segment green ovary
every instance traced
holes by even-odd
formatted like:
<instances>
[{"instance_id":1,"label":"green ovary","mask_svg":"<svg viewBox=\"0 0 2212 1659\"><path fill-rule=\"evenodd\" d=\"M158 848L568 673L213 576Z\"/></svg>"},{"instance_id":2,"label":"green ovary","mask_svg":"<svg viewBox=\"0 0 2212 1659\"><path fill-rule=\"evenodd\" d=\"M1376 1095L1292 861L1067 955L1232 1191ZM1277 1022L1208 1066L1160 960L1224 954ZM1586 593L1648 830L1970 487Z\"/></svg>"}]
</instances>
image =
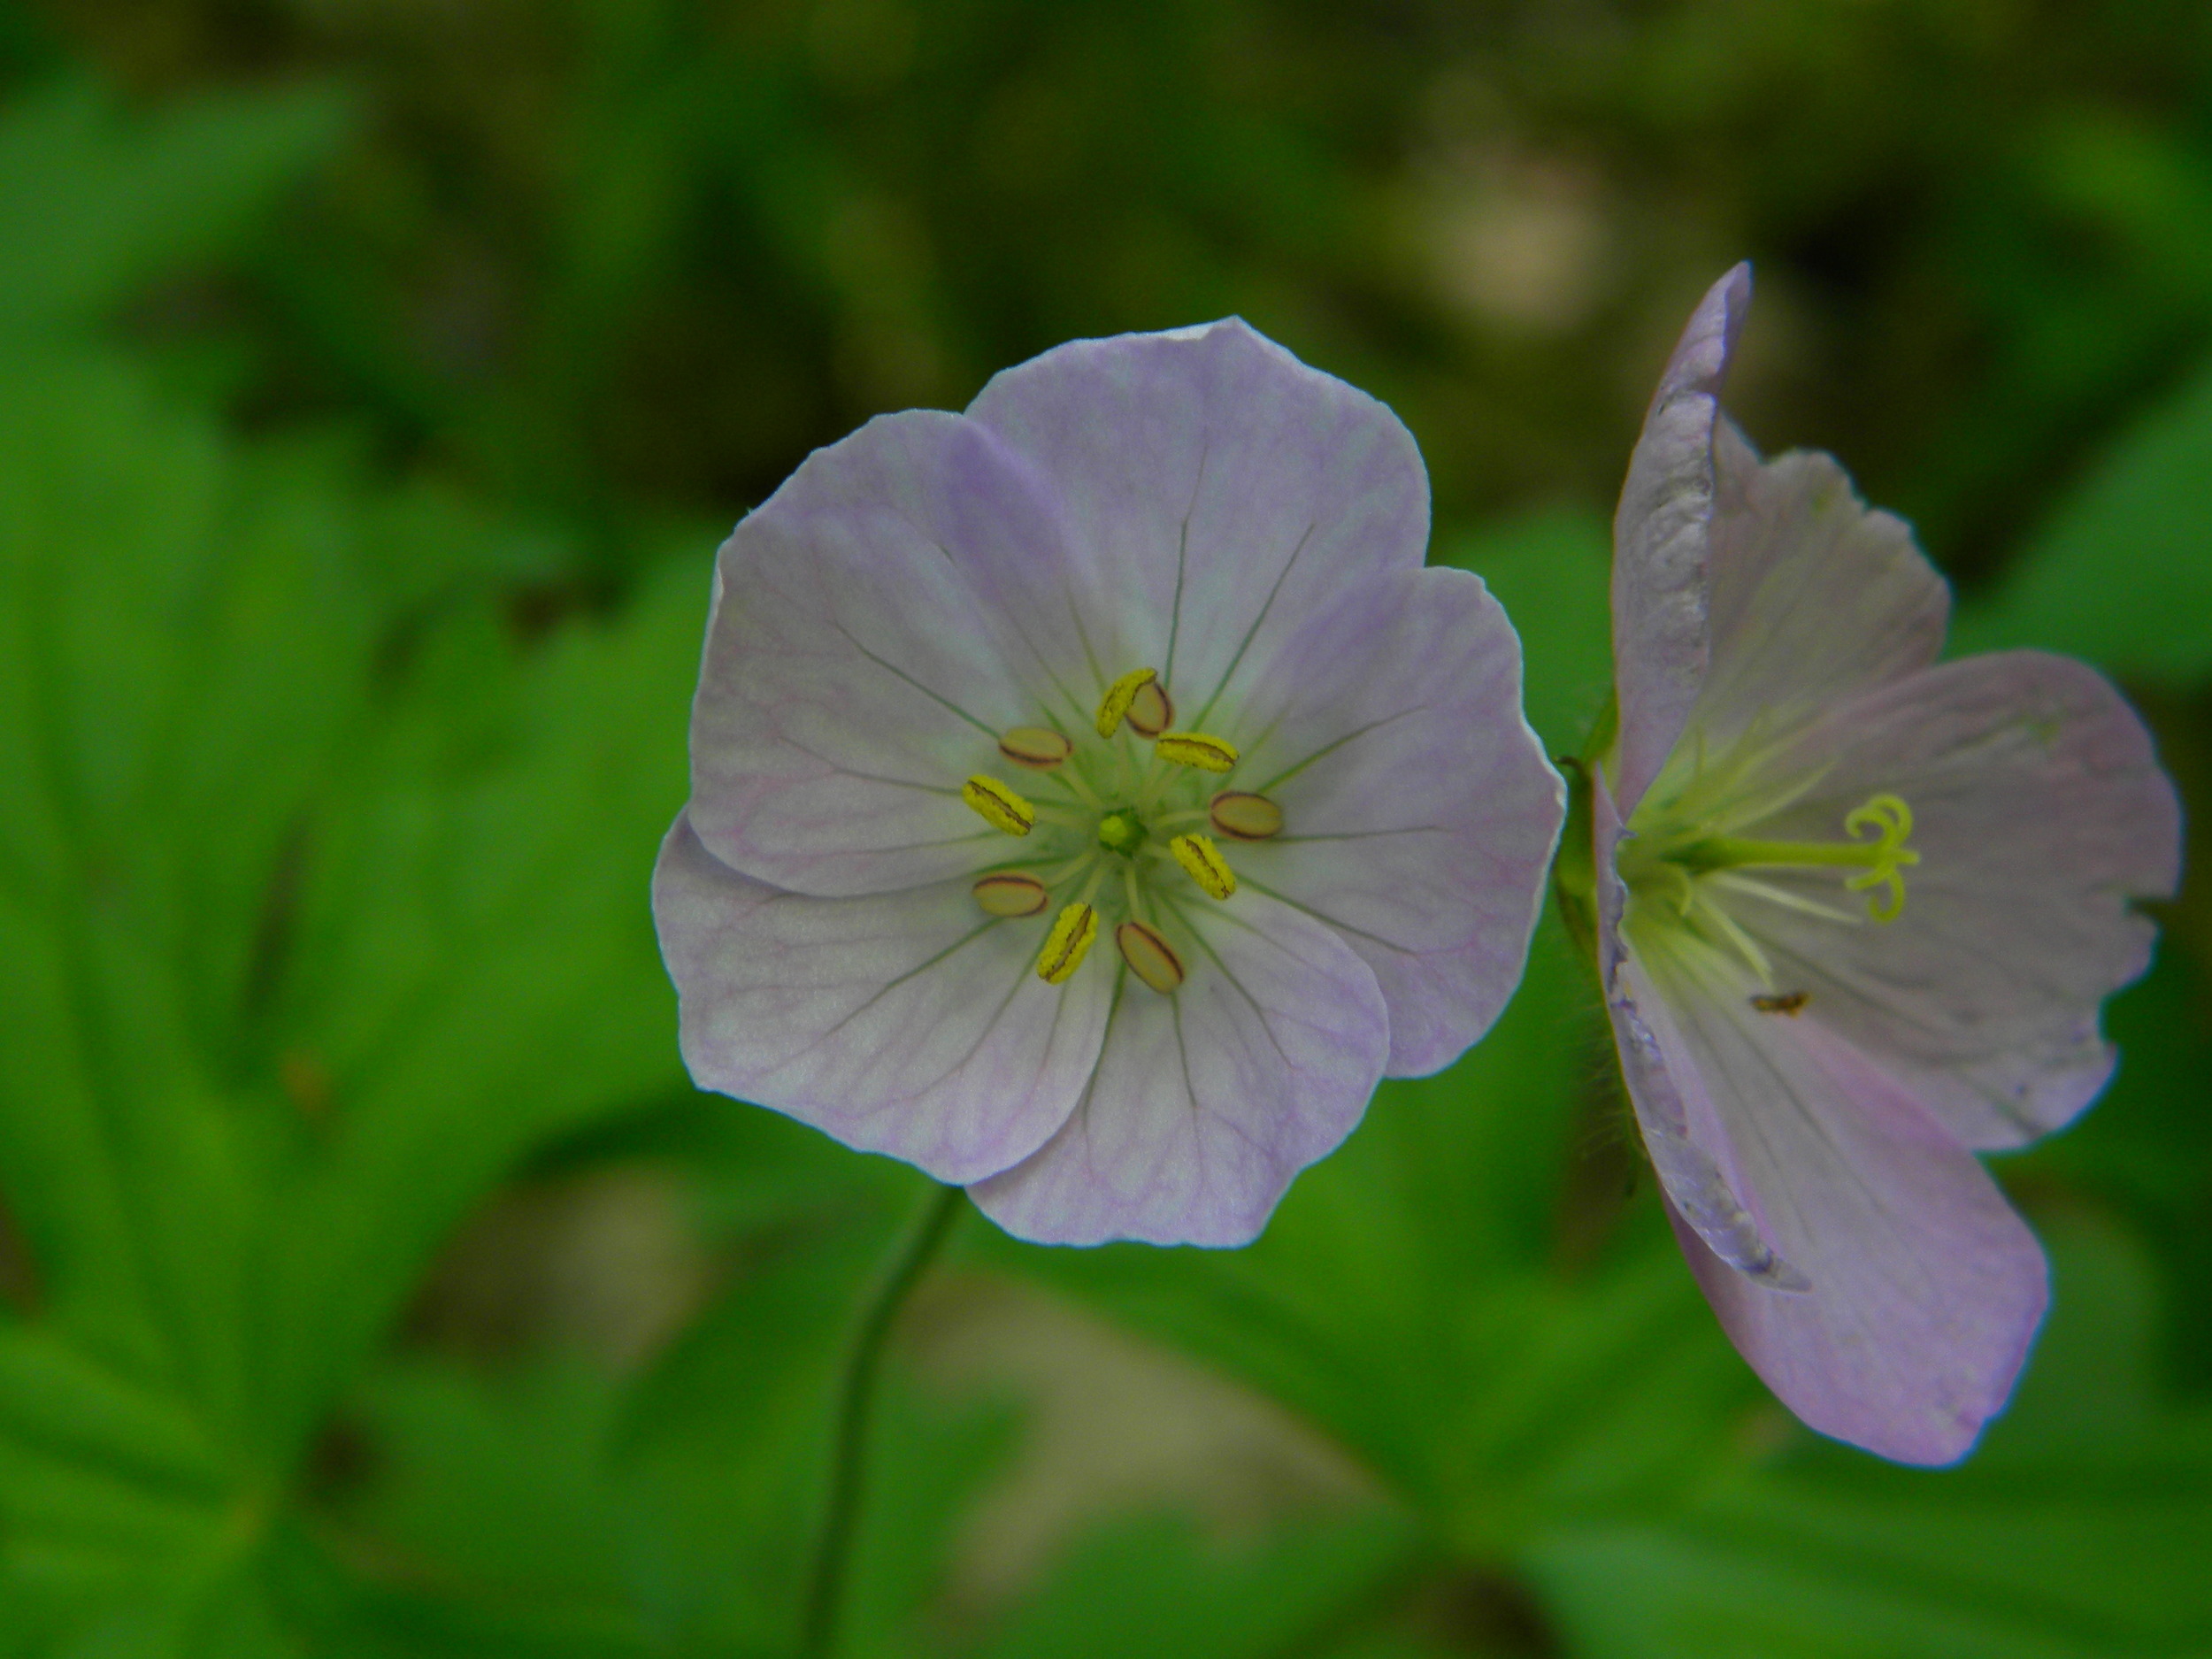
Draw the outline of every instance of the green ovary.
<instances>
[{"instance_id":1,"label":"green ovary","mask_svg":"<svg viewBox=\"0 0 2212 1659\"><path fill-rule=\"evenodd\" d=\"M1147 841L1147 832L1143 822L1135 811L1125 808L1104 814L1097 824L1096 837L1099 846L1107 851L1132 856Z\"/></svg>"}]
</instances>

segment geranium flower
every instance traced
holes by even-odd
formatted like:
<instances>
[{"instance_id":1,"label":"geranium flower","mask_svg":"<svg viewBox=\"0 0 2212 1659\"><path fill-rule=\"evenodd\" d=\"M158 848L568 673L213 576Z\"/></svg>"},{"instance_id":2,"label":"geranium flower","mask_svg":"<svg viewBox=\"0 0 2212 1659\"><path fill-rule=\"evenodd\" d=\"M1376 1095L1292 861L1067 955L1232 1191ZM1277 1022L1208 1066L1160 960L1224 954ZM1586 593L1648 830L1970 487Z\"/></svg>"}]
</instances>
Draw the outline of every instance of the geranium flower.
<instances>
[{"instance_id":1,"label":"geranium flower","mask_svg":"<svg viewBox=\"0 0 2212 1659\"><path fill-rule=\"evenodd\" d=\"M665 841L655 879L655 916L680 1001L680 1045L694 1078L964 1186L1001 1225L1036 1240L1243 1242L1255 1237L1290 1179L1351 1131L1381 1075L1434 1071L1481 1035L1517 982L1562 810L1562 787L1519 711L1519 646L1501 610L1472 575L1425 567L1426 481L1412 438L1383 406L1233 322L1067 345L996 377L964 414L915 411L880 419L811 457L722 548L692 729L693 795Z\"/></svg>"},{"instance_id":2,"label":"geranium flower","mask_svg":"<svg viewBox=\"0 0 2212 1659\"><path fill-rule=\"evenodd\" d=\"M2178 807L2144 726L2110 685L2084 664L2017 651L1939 664L1948 594L1899 518L1865 508L1832 458L1801 452L1763 462L1718 411L1717 393L1750 289L1741 266L1710 290L1669 364L1634 454L1618 513L1613 589L1618 731L1601 749L1593 799L1600 968L1635 1114L1691 1264L1729 1335L1783 1402L1812 1427L1901 1461L1939 1464L1962 1456L2008 1395L2047 1302L2046 1263L1974 1153L2019 1146L2076 1117L2106 1083L2116 1058L2098 1031L2099 1002L2146 969L2154 931L2131 900L2171 893L2178 873Z\"/></svg>"}]
</instances>

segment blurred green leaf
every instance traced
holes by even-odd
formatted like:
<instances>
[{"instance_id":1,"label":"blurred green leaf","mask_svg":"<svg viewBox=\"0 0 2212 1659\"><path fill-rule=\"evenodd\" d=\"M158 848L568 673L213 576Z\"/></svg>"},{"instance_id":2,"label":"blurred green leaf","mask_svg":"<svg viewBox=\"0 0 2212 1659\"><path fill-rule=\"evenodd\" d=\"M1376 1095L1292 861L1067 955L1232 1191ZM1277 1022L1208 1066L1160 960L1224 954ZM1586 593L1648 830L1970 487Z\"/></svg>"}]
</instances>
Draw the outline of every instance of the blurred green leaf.
<instances>
[{"instance_id":1,"label":"blurred green leaf","mask_svg":"<svg viewBox=\"0 0 2212 1659\"><path fill-rule=\"evenodd\" d=\"M0 1595L26 1598L25 1628L138 1630L164 1651L280 1651L283 1637L253 1579L316 1425L380 1340L447 1232L493 1183L547 1139L678 1087L671 998L657 959L644 887L658 837L684 794L683 724L705 593L695 565L615 621L565 628L526 653L481 585L496 556L406 557L412 531L448 548L465 540L466 515L367 500L342 452L311 447L240 450L111 357L21 352L0 375L0 1189L31 1253L37 1318L0 1336Z\"/></svg>"},{"instance_id":2,"label":"blurred green leaf","mask_svg":"<svg viewBox=\"0 0 2212 1659\"><path fill-rule=\"evenodd\" d=\"M789 1649L825 1489L836 1386L861 1298L926 1182L883 1164L798 1225L746 1233L716 1303L645 1376L630 1379L556 1354L491 1376L425 1359L386 1365L357 1397L349 1424L371 1457L360 1490L336 1499L331 1554L351 1586L329 1617L396 1649L406 1632L441 1632L432 1649L461 1651L461 1632L476 1632L495 1651L733 1654ZM851 1647L869 1651L906 1629L941 1569L951 1513L1005 1445L999 1416L949 1421L895 1385L879 1412L854 1587ZM408 1565L436 1563L434 1582Z\"/></svg>"},{"instance_id":3,"label":"blurred green leaf","mask_svg":"<svg viewBox=\"0 0 2212 1659\"><path fill-rule=\"evenodd\" d=\"M987 1240L985 1248L1288 1404L1349 1448L1446 1538L1491 1556L1556 1514L1657 1502L1702 1471L1760 1395L1712 1323L1649 1201L1622 1215L1625 1159L1595 1158L1595 1244L1574 1245L1561 1194L1568 1175L1625 1131L1586 1110L1606 1094L1603 1041L1584 968L1553 922L1540 928L1526 979L1495 1030L1454 1068L1433 1079L1386 1082L1346 1147L1299 1178L1260 1240L1240 1252L1203 1253L1120 1247L1082 1252L1041 1250ZM1623 1375L1646 1379L1643 1390L1623 1389Z\"/></svg>"},{"instance_id":4,"label":"blurred green leaf","mask_svg":"<svg viewBox=\"0 0 2212 1659\"><path fill-rule=\"evenodd\" d=\"M239 231L329 156L351 123L347 101L326 88L216 95L171 106L151 117L126 119L110 98L88 85L65 81L18 99L0 119L0 221L9 231L0 248L0 338L89 321L136 296L151 279L171 277L234 242Z\"/></svg>"},{"instance_id":5,"label":"blurred green leaf","mask_svg":"<svg viewBox=\"0 0 2212 1659\"><path fill-rule=\"evenodd\" d=\"M1520 634L1525 661L1525 703L1528 719L1553 755L1579 755L1592 723L1611 688L1609 526L1595 512L1563 508L1537 512L1486 526L1441 550L1438 561L1471 569L1483 577Z\"/></svg>"},{"instance_id":6,"label":"blurred green leaf","mask_svg":"<svg viewBox=\"0 0 2212 1659\"><path fill-rule=\"evenodd\" d=\"M1329 1639L1373 1617L1379 1600L1403 1587L1419 1554L1416 1533L1403 1517L1382 1510L1289 1524L1256 1539L1228 1540L1201 1538L1189 1524L1171 1517L1118 1525L1089 1540L999 1632L975 1649L977 1659L1115 1659L1137 1653L1165 1659L1267 1659L1277 1654L1334 1650Z\"/></svg>"},{"instance_id":7,"label":"blurred green leaf","mask_svg":"<svg viewBox=\"0 0 2212 1659\"><path fill-rule=\"evenodd\" d=\"M285 1197L272 1238L268 1405L298 1432L371 1350L436 1245L477 1196L534 1144L681 1085L673 1044L673 1000L660 968L644 887L660 836L684 795L683 719L704 611L698 583L686 572L644 599L618 627L572 630L518 678L503 670L512 648L476 612L426 639L413 688L364 743L302 862L292 960L271 1011L292 1053L328 1079L332 1130Z\"/></svg>"},{"instance_id":8,"label":"blurred green leaf","mask_svg":"<svg viewBox=\"0 0 2212 1659\"><path fill-rule=\"evenodd\" d=\"M2120 677L2184 688L2199 683L2212 668L2212 558L2207 557L2204 526L2212 521L2212 373L2200 373L2168 401L2136 423L2093 465L2024 548L1996 591L1959 617L1952 648L1955 655L2021 646L2083 656Z\"/></svg>"},{"instance_id":9,"label":"blurred green leaf","mask_svg":"<svg viewBox=\"0 0 2212 1659\"><path fill-rule=\"evenodd\" d=\"M1593 1659L1826 1659L1873 1653L1906 1659L2103 1659L2125 1655L2183 1659L2212 1652L2212 1412L2177 1409L2160 1402L2147 1367L2150 1311L2143 1262L2113 1237L2061 1233L2054 1315L2016 1403L1967 1464L1944 1472L1902 1470L1838 1448L1822 1448L1768 1469L1722 1473L1678 1518L1648 1524L1563 1529L1531 1552L1534 1575L1576 1647Z\"/></svg>"}]
</instances>

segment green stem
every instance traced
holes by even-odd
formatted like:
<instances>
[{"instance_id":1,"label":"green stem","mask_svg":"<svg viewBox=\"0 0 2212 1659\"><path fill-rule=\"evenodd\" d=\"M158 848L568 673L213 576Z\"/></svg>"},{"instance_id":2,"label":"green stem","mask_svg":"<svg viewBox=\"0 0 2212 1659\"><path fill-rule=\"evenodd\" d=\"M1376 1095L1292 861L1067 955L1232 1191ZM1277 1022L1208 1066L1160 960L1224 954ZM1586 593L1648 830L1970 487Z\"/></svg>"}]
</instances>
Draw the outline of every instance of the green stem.
<instances>
[{"instance_id":1,"label":"green stem","mask_svg":"<svg viewBox=\"0 0 2212 1659\"><path fill-rule=\"evenodd\" d=\"M864 1314L846 1364L838 1398L830 1493L810 1582L799 1650L802 1659L828 1659L833 1649L864 1484L864 1464L876 1383L886 1343L900 1312L958 1218L964 1195L962 1187L941 1187L909 1230Z\"/></svg>"}]
</instances>

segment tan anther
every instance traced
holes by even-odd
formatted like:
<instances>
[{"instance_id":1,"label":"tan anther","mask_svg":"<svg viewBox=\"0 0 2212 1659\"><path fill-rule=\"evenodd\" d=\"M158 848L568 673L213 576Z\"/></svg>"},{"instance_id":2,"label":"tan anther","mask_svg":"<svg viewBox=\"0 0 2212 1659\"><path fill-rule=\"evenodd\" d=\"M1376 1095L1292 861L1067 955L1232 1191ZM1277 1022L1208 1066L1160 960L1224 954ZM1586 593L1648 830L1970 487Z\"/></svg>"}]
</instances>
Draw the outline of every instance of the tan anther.
<instances>
[{"instance_id":1,"label":"tan anther","mask_svg":"<svg viewBox=\"0 0 2212 1659\"><path fill-rule=\"evenodd\" d=\"M1203 891L1215 899L1225 900L1234 893L1238 886L1236 875L1210 839L1201 834L1189 833L1173 837L1168 845L1174 859Z\"/></svg>"},{"instance_id":2,"label":"tan anther","mask_svg":"<svg viewBox=\"0 0 2212 1659\"><path fill-rule=\"evenodd\" d=\"M1142 668L1124 674L1111 684L1099 704L1095 720L1097 733L1102 738L1110 738L1129 711L1140 688L1157 680L1156 670Z\"/></svg>"},{"instance_id":3,"label":"tan anther","mask_svg":"<svg viewBox=\"0 0 2212 1659\"><path fill-rule=\"evenodd\" d=\"M1178 954L1156 931L1142 922L1128 919L1116 928L1116 944L1132 972L1152 989L1164 995L1178 989L1187 974Z\"/></svg>"},{"instance_id":4,"label":"tan anther","mask_svg":"<svg viewBox=\"0 0 2212 1659\"><path fill-rule=\"evenodd\" d=\"M1284 822L1281 809L1268 797L1256 793L1226 791L1217 794L1210 803L1209 815L1214 830L1235 841L1259 841L1279 834Z\"/></svg>"},{"instance_id":5,"label":"tan anther","mask_svg":"<svg viewBox=\"0 0 2212 1659\"><path fill-rule=\"evenodd\" d=\"M1172 724L1173 705L1164 687L1156 678L1138 687L1125 716L1130 726L1142 737L1157 738Z\"/></svg>"},{"instance_id":6,"label":"tan anther","mask_svg":"<svg viewBox=\"0 0 2212 1659\"><path fill-rule=\"evenodd\" d=\"M1048 890L1041 881L1026 874L1012 872L1001 872L985 875L975 882L972 891L981 910L992 916L1004 918L1027 917L1042 911L1048 902Z\"/></svg>"},{"instance_id":7,"label":"tan anther","mask_svg":"<svg viewBox=\"0 0 2212 1659\"><path fill-rule=\"evenodd\" d=\"M1072 752L1072 742L1064 733L1044 727L1014 727L1004 733L999 741L1000 753L1012 763L1032 771L1050 771L1064 763Z\"/></svg>"},{"instance_id":8,"label":"tan anther","mask_svg":"<svg viewBox=\"0 0 2212 1659\"><path fill-rule=\"evenodd\" d=\"M1225 773L1233 768L1239 757L1237 749L1225 740L1199 732L1166 733L1157 740L1156 751L1161 757L1174 763L1210 772Z\"/></svg>"},{"instance_id":9,"label":"tan anther","mask_svg":"<svg viewBox=\"0 0 2212 1659\"><path fill-rule=\"evenodd\" d=\"M1057 986L1064 982L1076 970L1094 941L1097 932L1096 910L1089 903L1073 902L1062 908L1037 958L1036 972L1048 984Z\"/></svg>"},{"instance_id":10,"label":"tan anther","mask_svg":"<svg viewBox=\"0 0 2212 1659\"><path fill-rule=\"evenodd\" d=\"M1015 836L1026 835L1035 824L1035 810L1032 804L1018 792L995 778L978 774L968 779L962 787L962 800L995 828Z\"/></svg>"}]
</instances>

